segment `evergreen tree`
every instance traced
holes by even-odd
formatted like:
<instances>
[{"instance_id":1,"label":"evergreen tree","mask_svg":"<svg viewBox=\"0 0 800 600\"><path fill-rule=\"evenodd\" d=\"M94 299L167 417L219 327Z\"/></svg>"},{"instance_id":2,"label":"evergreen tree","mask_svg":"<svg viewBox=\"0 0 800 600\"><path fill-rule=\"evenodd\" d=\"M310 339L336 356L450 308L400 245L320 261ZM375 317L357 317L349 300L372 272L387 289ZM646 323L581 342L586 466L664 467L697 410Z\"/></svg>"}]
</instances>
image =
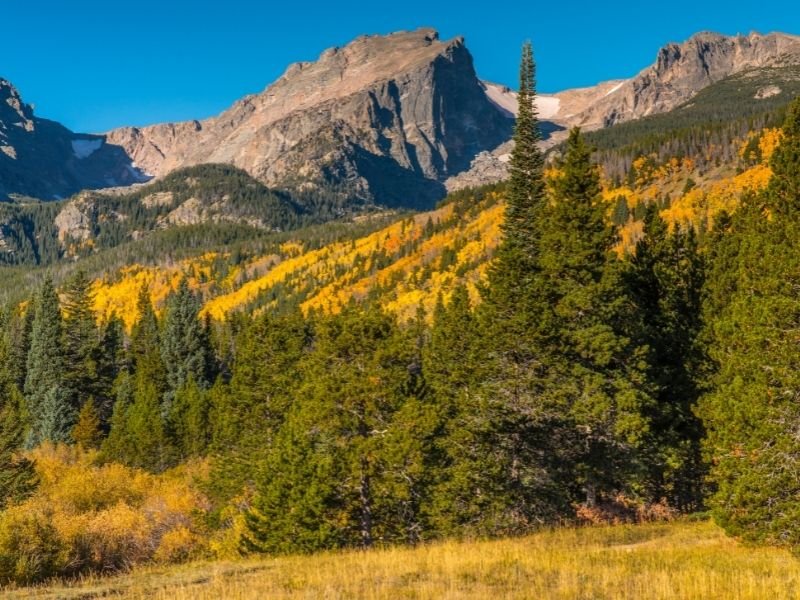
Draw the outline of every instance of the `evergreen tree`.
<instances>
[{"instance_id":1,"label":"evergreen tree","mask_svg":"<svg viewBox=\"0 0 800 600\"><path fill-rule=\"evenodd\" d=\"M132 328L130 339L130 351L134 370L147 369L151 377L162 379L158 376L164 365L160 365L160 357L158 364L152 366L147 362L153 357L152 353L154 349L160 347L160 329L158 319L153 308L147 286L142 286L137 297L137 319Z\"/></svg>"},{"instance_id":2,"label":"evergreen tree","mask_svg":"<svg viewBox=\"0 0 800 600\"><path fill-rule=\"evenodd\" d=\"M93 398L89 398L82 407L78 415L77 422L72 431L72 438L78 445L85 449L95 449L99 448L102 442L103 438L100 426L100 422Z\"/></svg>"},{"instance_id":3,"label":"evergreen tree","mask_svg":"<svg viewBox=\"0 0 800 600\"><path fill-rule=\"evenodd\" d=\"M298 311L281 316L265 314L241 324L234 343L236 349L230 385L218 384L211 389L209 420L212 428L213 484L212 496L223 502L241 493L242 488L251 486L254 475L265 458L295 399L303 378L299 365L308 351L314 337L313 324Z\"/></svg>"},{"instance_id":4,"label":"evergreen tree","mask_svg":"<svg viewBox=\"0 0 800 600\"><path fill-rule=\"evenodd\" d=\"M29 448L45 441L69 441L69 433L74 425L77 412L71 403L71 394L63 378L66 363L62 346L62 321L59 300L50 278L45 281L36 298L30 350L27 359L25 389L25 395L31 422L31 428L27 442Z\"/></svg>"},{"instance_id":5,"label":"evergreen tree","mask_svg":"<svg viewBox=\"0 0 800 600\"><path fill-rule=\"evenodd\" d=\"M101 336L96 351L96 380L92 388L95 393L95 405L101 428L106 431L113 412L115 382L124 368L128 368L125 357L124 338L124 323L113 313L102 328ZM157 352L157 344L153 350Z\"/></svg>"},{"instance_id":6,"label":"evergreen tree","mask_svg":"<svg viewBox=\"0 0 800 600\"><path fill-rule=\"evenodd\" d=\"M200 304L199 297L189 289L188 281L184 278L180 283L178 289L168 298L163 333L161 340L161 354L166 373L167 389L164 398L163 411L166 416L170 413L175 394L180 389L192 378L198 386L204 389L208 387L211 369L208 363L210 341L208 332L199 318Z\"/></svg>"},{"instance_id":7,"label":"evergreen tree","mask_svg":"<svg viewBox=\"0 0 800 600\"><path fill-rule=\"evenodd\" d=\"M173 433L178 447L183 457L204 455L210 443L211 433L209 400L210 396L209 392L200 388L190 376L189 381L176 394L171 416L171 429Z\"/></svg>"},{"instance_id":8,"label":"evergreen tree","mask_svg":"<svg viewBox=\"0 0 800 600\"><path fill-rule=\"evenodd\" d=\"M650 417L652 422L650 447L647 451L648 473L643 483L643 491L651 501L668 500L669 505L685 510L695 510L702 505L704 467L700 451L700 443L704 434L702 425L694 413L699 396L705 361L699 338L702 324L701 296L705 270L693 229L675 228L671 234L655 206L651 206L646 214L642 239L637 243L627 275L628 285L633 296L640 322L636 323L640 343L649 348L649 379L654 389L656 404Z\"/></svg>"},{"instance_id":9,"label":"evergreen tree","mask_svg":"<svg viewBox=\"0 0 800 600\"><path fill-rule=\"evenodd\" d=\"M587 505L592 506L600 495L634 491L641 472L641 450L645 447L650 424L649 413L653 401L644 369L646 349L629 335L628 326L632 305L622 280L622 265L615 254L616 232L606 215L607 208L601 197L600 174L591 157L592 151L579 132L576 128L570 134L560 172L553 182L553 199L544 212L541 229L538 287L549 310L543 311L538 327L541 352L539 357L547 372L541 391L542 406L551 413L569 415L581 441L581 454L576 457L576 480L584 487Z\"/></svg>"},{"instance_id":10,"label":"evergreen tree","mask_svg":"<svg viewBox=\"0 0 800 600\"><path fill-rule=\"evenodd\" d=\"M130 368L139 376L151 382L156 388L160 396L167 392L167 373L162 357L160 324L152 305L147 287L143 286L140 290L137 302L137 320L131 329L130 346Z\"/></svg>"},{"instance_id":11,"label":"evergreen tree","mask_svg":"<svg viewBox=\"0 0 800 600\"><path fill-rule=\"evenodd\" d=\"M409 532L419 527L418 516L412 511L399 510L392 497L403 498L400 506L411 509L413 502L406 502L419 490L403 476L415 470L408 465L409 455L397 450L410 424L403 419L403 433L395 420L401 412L409 390L416 387L409 382L409 368L414 362L415 348L400 333L393 319L374 308L364 312L349 308L339 315L321 320L314 350L303 366L304 384L298 392L298 402L292 408L278 434L257 481L258 494L248 518L250 548L271 552L308 551L326 547L349 546L368 547L381 540L409 539ZM293 510L286 511L287 501Z\"/></svg>"},{"instance_id":12,"label":"evergreen tree","mask_svg":"<svg viewBox=\"0 0 800 600\"><path fill-rule=\"evenodd\" d=\"M7 317L6 336L8 351L8 369L18 389L23 390L25 385L27 365L27 359L30 348L30 341L33 325L35 310L29 306L21 316L12 311Z\"/></svg>"},{"instance_id":13,"label":"evergreen tree","mask_svg":"<svg viewBox=\"0 0 800 600\"><path fill-rule=\"evenodd\" d=\"M478 352L485 357L480 385L471 387L461 398L460 421L452 430L464 439L454 438L448 446L460 449L457 456L452 454L448 479L440 488L440 514L459 520L451 526L485 535L518 532L558 517L569 506L569 495L559 492L559 459L543 450L565 430L557 416L542 410L540 400L543 366L538 356L541 343L538 337L539 324L545 309L538 280L540 227L546 203L542 155L537 145L540 138L535 103L535 70L530 43L523 47L520 75L519 109L515 129L502 242L490 267L488 283L482 290L482 301L478 312L480 331Z\"/></svg>"},{"instance_id":14,"label":"evergreen tree","mask_svg":"<svg viewBox=\"0 0 800 600\"><path fill-rule=\"evenodd\" d=\"M33 434L39 437L32 438L34 446L46 441L66 443L70 443L74 440L71 435L76 420L76 414L71 404L72 397L66 387L53 386L46 390L38 406L39 410L38 417L34 422Z\"/></svg>"},{"instance_id":15,"label":"evergreen tree","mask_svg":"<svg viewBox=\"0 0 800 600\"><path fill-rule=\"evenodd\" d=\"M24 441L27 419L25 413L24 401L16 386L13 373L8 368L10 351L4 340L0 336L0 512L10 503L21 500L32 491L36 483L36 479L32 463L19 454Z\"/></svg>"},{"instance_id":16,"label":"evergreen tree","mask_svg":"<svg viewBox=\"0 0 800 600\"><path fill-rule=\"evenodd\" d=\"M91 290L91 282L83 271L79 271L64 285L62 308L64 314L63 333L64 368L64 386L69 390L71 405L77 409L85 404L88 398L95 395L97 391L98 373L97 365L98 353L98 333L93 310L93 298Z\"/></svg>"},{"instance_id":17,"label":"evergreen tree","mask_svg":"<svg viewBox=\"0 0 800 600\"><path fill-rule=\"evenodd\" d=\"M800 318L800 99L791 104L784 128L784 138L770 160L773 176L764 193L748 199L732 219L728 241L716 252L707 296L712 300L707 336L711 340L710 353L717 366L710 391L702 398L700 411L709 434L705 445L712 465L711 476L717 489L710 502L716 519L729 533L754 541L800 547L797 497L800 492L800 445L795 434L800 423L796 392L800 384L797 366L797 329ZM720 266L730 273L726 278L718 275Z\"/></svg>"},{"instance_id":18,"label":"evergreen tree","mask_svg":"<svg viewBox=\"0 0 800 600\"><path fill-rule=\"evenodd\" d=\"M538 145L541 139L536 103L535 63L531 43L527 42L523 45L519 76L518 109L513 136L514 146L509 165L510 175L508 184L507 205L504 226L504 243L499 252L500 264L507 269L512 268L515 264L502 264L507 253L518 251L533 257L532 251L535 249L538 236L536 228L538 213L543 204L544 193L543 170L544 160ZM501 265L495 268L495 276L499 275ZM514 257L514 263L519 259Z\"/></svg>"},{"instance_id":19,"label":"evergreen tree","mask_svg":"<svg viewBox=\"0 0 800 600\"><path fill-rule=\"evenodd\" d=\"M132 439L128 427L128 411L134 400L134 379L127 371L123 371L115 382L113 411L110 421L110 427L108 435L102 443L101 449L103 457L107 460L125 463L133 448L136 444L136 440Z\"/></svg>"},{"instance_id":20,"label":"evergreen tree","mask_svg":"<svg viewBox=\"0 0 800 600\"><path fill-rule=\"evenodd\" d=\"M161 472L175 464L176 454L162 411L161 400L157 387L138 372L134 379L133 402L124 410L124 434L120 436L122 442L128 442L118 450L124 463L132 466L146 469L153 472Z\"/></svg>"}]
</instances>

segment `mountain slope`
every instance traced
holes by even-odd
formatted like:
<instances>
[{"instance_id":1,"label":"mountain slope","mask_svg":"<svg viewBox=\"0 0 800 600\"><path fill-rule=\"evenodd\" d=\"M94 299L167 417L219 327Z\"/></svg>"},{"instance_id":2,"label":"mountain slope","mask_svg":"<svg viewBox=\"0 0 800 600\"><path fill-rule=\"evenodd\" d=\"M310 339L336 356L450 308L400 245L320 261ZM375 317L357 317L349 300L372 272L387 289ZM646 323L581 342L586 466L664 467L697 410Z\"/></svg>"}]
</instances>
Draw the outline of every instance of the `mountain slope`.
<instances>
[{"instance_id":1,"label":"mountain slope","mask_svg":"<svg viewBox=\"0 0 800 600\"><path fill-rule=\"evenodd\" d=\"M271 186L309 192L337 185L343 194L387 206L428 207L443 195L443 180L467 168L477 152L492 149L509 138L512 121L488 100L476 76L470 54L461 38L441 42L435 30L424 29L387 35L360 37L343 48L327 49L315 63L296 63L262 93L246 97L214 119L139 128L124 128L108 132L109 141L124 148L136 162L157 176L179 167L208 162L233 164Z\"/></svg>"},{"instance_id":2,"label":"mountain slope","mask_svg":"<svg viewBox=\"0 0 800 600\"><path fill-rule=\"evenodd\" d=\"M108 144L103 136L76 134L58 123L36 117L31 106L23 101L17 89L7 80L0 78L0 202L14 196L29 196L44 199L56 199L66 197L83 189L127 185L146 181L150 178L135 165L122 148Z\"/></svg>"}]
</instances>

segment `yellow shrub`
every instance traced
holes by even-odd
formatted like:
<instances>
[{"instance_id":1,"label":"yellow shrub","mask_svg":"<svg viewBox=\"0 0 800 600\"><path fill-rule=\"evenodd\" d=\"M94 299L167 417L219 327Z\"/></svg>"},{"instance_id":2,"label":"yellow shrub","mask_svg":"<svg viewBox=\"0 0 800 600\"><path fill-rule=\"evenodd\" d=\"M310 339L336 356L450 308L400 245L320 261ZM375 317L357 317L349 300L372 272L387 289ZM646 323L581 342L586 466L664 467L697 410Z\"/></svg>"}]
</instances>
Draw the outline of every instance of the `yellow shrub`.
<instances>
[{"instance_id":1,"label":"yellow shrub","mask_svg":"<svg viewBox=\"0 0 800 600\"><path fill-rule=\"evenodd\" d=\"M188 466L158 476L117 464L99 464L97 453L63 445L55 446L47 444L31 452L41 483L35 494L23 503L0 514L0 574L0 582L30 582L53 576L62 576L90 572L121 570L146 562L171 562L204 551L201 517L209 508L207 500L191 483L207 470L201 465Z\"/></svg>"},{"instance_id":2,"label":"yellow shrub","mask_svg":"<svg viewBox=\"0 0 800 600\"><path fill-rule=\"evenodd\" d=\"M178 526L166 532L162 537L154 555L155 562L164 563L170 563L184 561L191 557L197 550L201 542L198 538L197 534L193 532L186 526Z\"/></svg>"},{"instance_id":3,"label":"yellow shrub","mask_svg":"<svg viewBox=\"0 0 800 600\"><path fill-rule=\"evenodd\" d=\"M64 562L64 547L55 528L47 514L23 505L12 507L3 512L0 521L0 586L12 583L31 583L57 574Z\"/></svg>"}]
</instances>

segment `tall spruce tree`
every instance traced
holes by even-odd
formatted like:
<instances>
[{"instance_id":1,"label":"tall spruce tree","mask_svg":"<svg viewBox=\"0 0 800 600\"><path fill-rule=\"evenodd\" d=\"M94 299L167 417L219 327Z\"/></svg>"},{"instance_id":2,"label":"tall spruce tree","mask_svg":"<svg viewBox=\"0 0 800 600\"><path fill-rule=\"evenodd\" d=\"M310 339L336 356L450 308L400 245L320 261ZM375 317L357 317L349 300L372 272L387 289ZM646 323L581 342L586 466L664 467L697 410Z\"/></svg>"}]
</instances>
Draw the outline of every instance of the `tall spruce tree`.
<instances>
[{"instance_id":1,"label":"tall spruce tree","mask_svg":"<svg viewBox=\"0 0 800 600\"><path fill-rule=\"evenodd\" d=\"M795 401L800 381L797 359L797 332L800 325L800 99L789 107L784 128L784 137L770 160L773 176L764 193L748 198L733 218L724 247L713 253L719 263L712 266L707 297L713 301L708 330L710 353L717 366L711 391L701 399L701 414L708 431L706 447L712 467L711 476L717 490L710 501L716 519L728 532L749 540L800 548L800 505L796 500L800 492L800 446L796 433L800 424L800 405ZM718 275L721 267L735 277Z\"/></svg>"},{"instance_id":2,"label":"tall spruce tree","mask_svg":"<svg viewBox=\"0 0 800 600\"><path fill-rule=\"evenodd\" d=\"M484 321L491 321L494 328L493 336L502 342L494 351L498 353L502 351L507 362L520 364L530 360L530 346L523 338L517 346L510 343L522 332L528 331L531 320L535 318L536 308L529 305L536 300L530 292L534 274L537 268L539 232L542 211L546 203L545 185L543 176L544 158L538 146L540 136L536 105L535 66L531 44L526 42L522 51L518 100L519 107L514 130L514 146L510 161L510 175L507 187L505 218L502 226L503 238L490 269L489 283L483 291L483 311L486 315Z\"/></svg>"},{"instance_id":3,"label":"tall spruce tree","mask_svg":"<svg viewBox=\"0 0 800 600\"><path fill-rule=\"evenodd\" d=\"M164 396L163 411L165 415L169 415L176 392L193 379L196 384L204 389L208 387L211 376L211 369L208 360L211 353L209 349L210 343L209 334L199 316L201 306L199 296L190 290L187 279L183 278L175 292L168 297L161 344L161 354L166 373L167 390Z\"/></svg>"},{"instance_id":4,"label":"tall spruce tree","mask_svg":"<svg viewBox=\"0 0 800 600\"><path fill-rule=\"evenodd\" d=\"M98 331L93 310L92 283L83 271L79 271L65 283L62 292L62 310L63 314L64 384L69 392L71 405L77 409L83 406L88 398L96 396L98 347L99 340Z\"/></svg>"},{"instance_id":5,"label":"tall spruce tree","mask_svg":"<svg viewBox=\"0 0 800 600\"><path fill-rule=\"evenodd\" d=\"M704 468L699 445L704 434L702 424L695 414L706 364L704 351L699 339L702 326L702 292L705 276L705 263L699 252L694 230L675 227L672 233L654 205L648 208L644 223L643 237L636 245L626 277L639 317L631 320L638 331L631 332L648 348L649 377L656 399L651 416L652 423L650 448L645 450L648 470L642 485L644 495L651 501L667 500L670 505L685 511L696 510L702 505Z\"/></svg>"},{"instance_id":6,"label":"tall spruce tree","mask_svg":"<svg viewBox=\"0 0 800 600\"><path fill-rule=\"evenodd\" d=\"M462 421L454 430L467 439L448 446L462 450L449 456L451 466L447 480L440 487L439 504L461 522L450 525L480 534L500 534L520 531L557 518L569 505L569 495L561 491L558 456L545 450L564 430L559 416L545 411L539 399L544 366L539 359L539 325L545 307L538 282L540 229L546 201L542 155L537 144L540 138L535 99L535 68L531 47L528 42L523 48L520 72L519 108L515 128L502 242L490 269L488 283L483 289L478 315L480 329L478 352L484 356L482 384L471 388L460 401Z\"/></svg>"},{"instance_id":7,"label":"tall spruce tree","mask_svg":"<svg viewBox=\"0 0 800 600\"><path fill-rule=\"evenodd\" d=\"M77 416L77 411L71 402L72 397L69 388L64 381L65 359L63 348L62 321L59 299L51 279L47 278L42 286L35 300L35 313L32 329L30 350L27 358L26 377L24 392L31 423L27 444L30 448L45 441L66 442L71 441L70 432Z\"/></svg>"},{"instance_id":8,"label":"tall spruce tree","mask_svg":"<svg viewBox=\"0 0 800 600\"><path fill-rule=\"evenodd\" d=\"M16 385L14 374L9 368L10 351L4 339L0 335L0 512L10 503L21 500L35 488L36 480L32 463L19 454L24 442L27 423L24 401Z\"/></svg>"}]
</instances>

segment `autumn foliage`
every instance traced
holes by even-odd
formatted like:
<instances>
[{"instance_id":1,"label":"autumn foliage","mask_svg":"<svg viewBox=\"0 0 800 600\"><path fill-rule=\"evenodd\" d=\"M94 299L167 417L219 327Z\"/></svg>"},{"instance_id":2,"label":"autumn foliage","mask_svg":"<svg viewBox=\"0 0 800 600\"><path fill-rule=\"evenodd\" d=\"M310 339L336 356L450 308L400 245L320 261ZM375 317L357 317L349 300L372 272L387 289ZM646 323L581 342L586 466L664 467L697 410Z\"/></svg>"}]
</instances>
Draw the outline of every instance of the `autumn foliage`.
<instances>
[{"instance_id":1,"label":"autumn foliage","mask_svg":"<svg viewBox=\"0 0 800 600\"><path fill-rule=\"evenodd\" d=\"M0 515L0 584L29 583L51 577L123 570L139 564L172 562L196 555L205 547L200 517L208 508L206 500L192 484L203 472L203 464L187 464L174 471L158 476L117 464L101 464L97 453L63 445L46 444L29 453L34 461L40 484L35 494L24 502L12 506Z\"/></svg>"}]
</instances>

